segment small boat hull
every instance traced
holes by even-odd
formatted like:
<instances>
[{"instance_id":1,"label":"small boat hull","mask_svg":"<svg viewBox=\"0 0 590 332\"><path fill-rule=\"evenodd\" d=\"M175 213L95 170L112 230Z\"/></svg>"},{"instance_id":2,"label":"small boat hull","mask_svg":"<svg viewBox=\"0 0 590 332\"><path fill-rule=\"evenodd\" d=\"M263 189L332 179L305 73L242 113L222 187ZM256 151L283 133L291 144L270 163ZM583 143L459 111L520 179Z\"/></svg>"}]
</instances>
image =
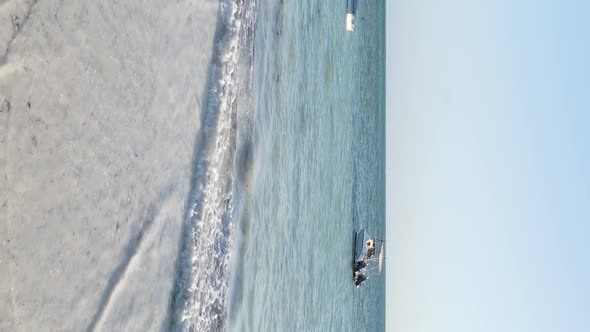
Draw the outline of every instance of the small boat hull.
<instances>
[{"instance_id":1,"label":"small boat hull","mask_svg":"<svg viewBox=\"0 0 590 332\"><path fill-rule=\"evenodd\" d=\"M352 13L347 13L345 19L346 30L352 32L354 32L354 20L355 22L354 14Z\"/></svg>"},{"instance_id":2,"label":"small boat hull","mask_svg":"<svg viewBox=\"0 0 590 332\"><path fill-rule=\"evenodd\" d=\"M370 239L370 236L367 231L363 229L356 234L355 243L355 248L354 261L356 262L363 261L366 253L365 246L366 241Z\"/></svg>"},{"instance_id":3,"label":"small boat hull","mask_svg":"<svg viewBox=\"0 0 590 332\"><path fill-rule=\"evenodd\" d=\"M353 32L355 27L355 19L356 5L356 1L354 0L347 0L347 9L345 19L345 26L347 31L349 31Z\"/></svg>"},{"instance_id":4,"label":"small boat hull","mask_svg":"<svg viewBox=\"0 0 590 332\"><path fill-rule=\"evenodd\" d=\"M364 228L354 235L353 244L353 258L352 262L353 278L354 284L358 287L371 276L378 275L381 271L384 251L383 248L383 239L378 238L371 236Z\"/></svg>"}]
</instances>

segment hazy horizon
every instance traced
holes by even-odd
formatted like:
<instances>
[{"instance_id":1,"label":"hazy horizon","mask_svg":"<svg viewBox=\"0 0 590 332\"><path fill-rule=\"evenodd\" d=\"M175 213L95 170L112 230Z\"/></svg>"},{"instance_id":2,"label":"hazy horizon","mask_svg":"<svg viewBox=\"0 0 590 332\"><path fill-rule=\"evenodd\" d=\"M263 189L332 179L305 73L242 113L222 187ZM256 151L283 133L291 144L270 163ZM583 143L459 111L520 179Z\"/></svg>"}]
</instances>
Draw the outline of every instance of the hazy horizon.
<instances>
[{"instance_id":1,"label":"hazy horizon","mask_svg":"<svg viewBox=\"0 0 590 332\"><path fill-rule=\"evenodd\" d=\"M581 1L401 1L387 2L387 158L386 173L387 201L387 330L400 332L443 331L463 332L472 331L587 331L590 321L587 309L590 305L588 250L590 181L590 160L588 152L590 116L588 111L589 81L588 4Z\"/></svg>"}]
</instances>

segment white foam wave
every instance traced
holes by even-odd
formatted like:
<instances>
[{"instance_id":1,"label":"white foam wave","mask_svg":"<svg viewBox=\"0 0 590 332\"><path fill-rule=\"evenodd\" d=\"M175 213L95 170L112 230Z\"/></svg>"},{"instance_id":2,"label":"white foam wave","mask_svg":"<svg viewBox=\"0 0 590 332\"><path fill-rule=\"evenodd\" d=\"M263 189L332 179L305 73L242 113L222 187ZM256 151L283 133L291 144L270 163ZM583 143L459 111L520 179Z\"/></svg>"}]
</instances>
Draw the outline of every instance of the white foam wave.
<instances>
[{"instance_id":1,"label":"white foam wave","mask_svg":"<svg viewBox=\"0 0 590 332\"><path fill-rule=\"evenodd\" d=\"M198 151L194 190L192 194L191 209L186 219L186 229L176 296L174 306L173 329L181 331L213 331L223 329L226 315L226 295L228 287L228 270L232 241L234 209L234 182L233 165L236 146L236 113L240 79L238 62L241 48L242 27L245 15L243 1L237 0L226 0L221 3L222 36L216 45L218 57L212 71L212 81L205 111L203 127L204 134L202 151Z\"/></svg>"}]
</instances>

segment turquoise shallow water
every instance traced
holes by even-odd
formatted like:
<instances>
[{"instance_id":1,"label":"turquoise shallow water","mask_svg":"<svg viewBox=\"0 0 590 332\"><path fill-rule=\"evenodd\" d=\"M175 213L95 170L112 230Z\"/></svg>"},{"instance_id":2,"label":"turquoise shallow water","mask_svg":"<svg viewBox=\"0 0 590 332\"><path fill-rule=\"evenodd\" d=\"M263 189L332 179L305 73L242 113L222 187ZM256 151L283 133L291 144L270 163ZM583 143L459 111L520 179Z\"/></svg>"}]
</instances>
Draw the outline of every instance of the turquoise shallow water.
<instances>
[{"instance_id":1,"label":"turquoise shallow water","mask_svg":"<svg viewBox=\"0 0 590 332\"><path fill-rule=\"evenodd\" d=\"M246 138L239 135L238 141L249 140L247 174L241 175L241 191L235 219L236 228L229 291L227 328L237 331L352 331L364 329L384 330L385 276L372 279L358 289L352 284L352 231L364 228L377 235L384 235L384 156L385 150L384 69L384 1L358 1L356 33L344 31L345 1L259 1L256 5L257 21L253 29L251 67L251 116L249 132Z\"/></svg>"},{"instance_id":2,"label":"turquoise shallow water","mask_svg":"<svg viewBox=\"0 0 590 332\"><path fill-rule=\"evenodd\" d=\"M357 289L353 285L351 264L354 232L364 227L377 236L384 234L384 118L384 1L359 0L356 33L346 32L344 28L346 1L296 0L223 0L220 7L220 17L207 91L203 97L205 105L201 120L203 128L196 145L190 202L183 231L182 253L178 261L178 274L173 295L172 329L182 331L331 331L384 330L385 276L369 280Z\"/></svg>"}]
</instances>

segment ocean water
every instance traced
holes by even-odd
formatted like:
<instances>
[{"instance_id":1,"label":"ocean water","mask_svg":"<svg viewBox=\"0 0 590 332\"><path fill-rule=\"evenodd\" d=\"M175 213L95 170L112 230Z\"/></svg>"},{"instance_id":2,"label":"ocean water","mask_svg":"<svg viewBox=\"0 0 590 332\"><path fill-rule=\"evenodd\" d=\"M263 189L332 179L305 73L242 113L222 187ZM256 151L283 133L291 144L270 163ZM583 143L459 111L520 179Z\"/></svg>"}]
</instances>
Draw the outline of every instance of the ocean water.
<instances>
[{"instance_id":1,"label":"ocean water","mask_svg":"<svg viewBox=\"0 0 590 332\"><path fill-rule=\"evenodd\" d=\"M377 236L385 234L384 181L385 146L384 45L384 1L358 0L356 32L346 32L344 28L346 1L302 0L227 0L222 3L214 59L211 68L209 88L205 95L206 110L202 116L203 132L197 142L190 210L186 214L183 248L174 300L173 329L191 331L219 330L242 331L330 331L384 330L385 275L370 280L358 288L353 286L351 264L354 231L365 228Z\"/></svg>"}]
</instances>

